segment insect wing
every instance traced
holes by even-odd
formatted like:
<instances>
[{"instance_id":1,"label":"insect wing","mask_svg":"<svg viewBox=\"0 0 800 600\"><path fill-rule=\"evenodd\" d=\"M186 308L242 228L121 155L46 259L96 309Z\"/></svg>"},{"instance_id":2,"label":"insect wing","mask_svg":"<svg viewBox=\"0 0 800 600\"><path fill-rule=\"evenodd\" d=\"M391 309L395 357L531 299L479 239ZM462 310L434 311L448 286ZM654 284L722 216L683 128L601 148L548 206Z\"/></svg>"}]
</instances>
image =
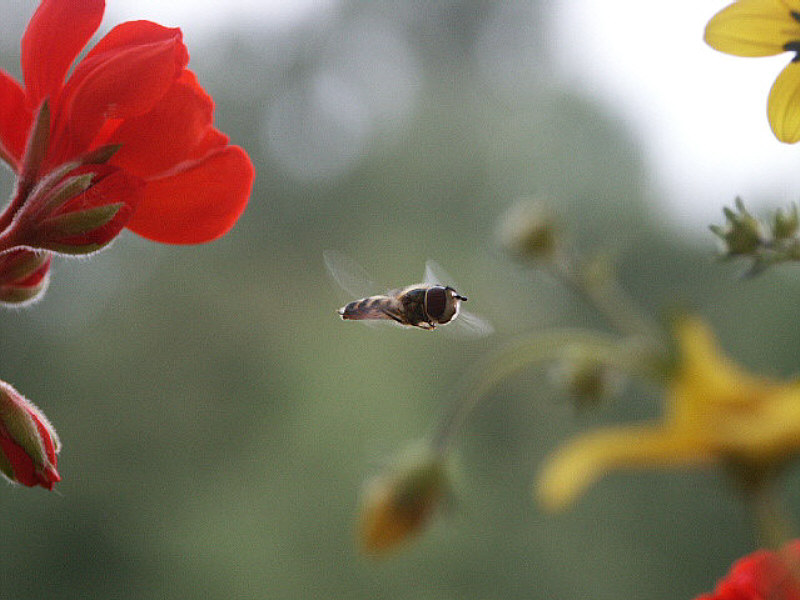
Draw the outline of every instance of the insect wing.
<instances>
[{"instance_id":1,"label":"insect wing","mask_svg":"<svg viewBox=\"0 0 800 600\"><path fill-rule=\"evenodd\" d=\"M372 282L366 271L355 261L343 253L332 250L325 250L322 255L327 269L331 277L346 295L346 300L349 302L367 298L377 293L382 289L386 289ZM396 324L386 313L386 307L378 304L369 304L360 307L358 313L352 314L349 318L371 326L377 325Z\"/></svg>"},{"instance_id":2,"label":"insect wing","mask_svg":"<svg viewBox=\"0 0 800 600\"><path fill-rule=\"evenodd\" d=\"M478 338L488 336L494 332L494 328L489 322L475 314L460 309L458 315L449 323L442 330L457 337L466 338Z\"/></svg>"},{"instance_id":3,"label":"insect wing","mask_svg":"<svg viewBox=\"0 0 800 600\"><path fill-rule=\"evenodd\" d=\"M432 260L427 260L424 276L424 283L429 284L450 286L458 290L458 287L454 281L439 264Z\"/></svg>"},{"instance_id":4,"label":"insect wing","mask_svg":"<svg viewBox=\"0 0 800 600\"><path fill-rule=\"evenodd\" d=\"M460 307L457 315L452 321L442 328L449 335L462 338L479 338L494 333L494 327L483 318L464 310ZM432 260L427 260L424 278L425 284L448 285L459 291L458 286L450 275L436 262Z\"/></svg>"},{"instance_id":5,"label":"insect wing","mask_svg":"<svg viewBox=\"0 0 800 600\"><path fill-rule=\"evenodd\" d=\"M333 279L348 295L350 300L354 300L372 295L380 292L381 288L374 284L365 270L352 259L337 251L327 250L322 253L327 270Z\"/></svg>"}]
</instances>

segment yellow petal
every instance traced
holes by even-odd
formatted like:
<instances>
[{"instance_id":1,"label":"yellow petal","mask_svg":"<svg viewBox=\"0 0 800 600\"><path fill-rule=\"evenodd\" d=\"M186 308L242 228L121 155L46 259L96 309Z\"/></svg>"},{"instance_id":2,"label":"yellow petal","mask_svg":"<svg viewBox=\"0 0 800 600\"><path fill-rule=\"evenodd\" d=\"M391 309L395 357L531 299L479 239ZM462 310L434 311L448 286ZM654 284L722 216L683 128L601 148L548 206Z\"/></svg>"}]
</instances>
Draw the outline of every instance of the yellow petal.
<instances>
[{"instance_id":1,"label":"yellow petal","mask_svg":"<svg viewBox=\"0 0 800 600\"><path fill-rule=\"evenodd\" d=\"M719 448L720 453L747 458L752 462L779 462L800 453L800 383L794 382L781 387L768 394L756 405L749 410L731 413L726 419L721 420L711 433L714 439L713 444Z\"/></svg>"},{"instance_id":2,"label":"yellow petal","mask_svg":"<svg viewBox=\"0 0 800 600\"><path fill-rule=\"evenodd\" d=\"M771 89L768 102L768 118L774 134L779 140L785 143L795 143L800 141L800 63L792 62L781 72Z\"/></svg>"},{"instance_id":3,"label":"yellow petal","mask_svg":"<svg viewBox=\"0 0 800 600\"><path fill-rule=\"evenodd\" d=\"M679 365L677 374L671 385L673 402L670 407L671 414L677 416L687 415L691 419L697 419L696 411L697 405L745 405L753 402L771 388L771 383L764 379L752 376L742 370L725 355L719 347L709 326L699 318L691 316L683 316L675 324L674 333L679 350ZM703 408L704 413L709 408Z\"/></svg>"},{"instance_id":4,"label":"yellow petal","mask_svg":"<svg viewBox=\"0 0 800 600\"><path fill-rule=\"evenodd\" d=\"M711 461L712 457L701 442L671 429L654 426L631 427L606 429L584 435L563 446L546 460L535 485L535 496L544 509L553 512L565 509L572 503L593 483L611 470L622 468L679 466L698 464Z\"/></svg>"},{"instance_id":5,"label":"yellow petal","mask_svg":"<svg viewBox=\"0 0 800 600\"><path fill-rule=\"evenodd\" d=\"M800 40L800 23L792 17L791 10L782 0L739 0L716 14L707 24L704 39L712 47L723 52L739 56L766 56L778 54L784 51L784 44Z\"/></svg>"}]
</instances>

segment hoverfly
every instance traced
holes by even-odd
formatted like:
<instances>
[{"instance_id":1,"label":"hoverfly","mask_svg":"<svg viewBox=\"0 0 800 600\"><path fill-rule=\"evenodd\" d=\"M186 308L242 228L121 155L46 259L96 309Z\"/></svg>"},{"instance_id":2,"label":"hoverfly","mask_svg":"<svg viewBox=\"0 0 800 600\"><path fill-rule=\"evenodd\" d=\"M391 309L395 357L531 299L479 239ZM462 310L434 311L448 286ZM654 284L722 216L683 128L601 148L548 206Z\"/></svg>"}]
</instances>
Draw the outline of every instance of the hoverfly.
<instances>
[{"instance_id":1,"label":"hoverfly","mask_svg":"<svg viewBox=\"0 0 800 600\"><path fill-rule=\"evenodd\" d=\"M431 330L443 325L453 323L457 334L475 337L485 336L493 332L493 327L483 319L461 309L461 304L468 299L456 291L451 280L435 262L427 261L424 282L390 290L383 294L373 295L376 289L360 266L343 254L327 250L323 255L327 269L337 284L351 296L358 298L337 310L343 320L379 321L390 321L403 326Z\"/></svg>"}]
</instances>

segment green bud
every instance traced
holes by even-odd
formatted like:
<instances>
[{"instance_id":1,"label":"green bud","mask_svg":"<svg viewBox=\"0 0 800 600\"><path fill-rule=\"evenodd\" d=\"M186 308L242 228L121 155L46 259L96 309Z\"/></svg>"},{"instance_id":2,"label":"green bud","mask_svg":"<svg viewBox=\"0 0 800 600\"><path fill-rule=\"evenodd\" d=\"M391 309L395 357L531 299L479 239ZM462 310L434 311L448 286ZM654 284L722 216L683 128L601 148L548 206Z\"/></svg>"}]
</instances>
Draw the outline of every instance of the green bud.
<instances>
[{"instance_id":1,"label":"green bud","mask_svg":"<svg viewBox=\"0 0 800 600\"><path fill-rule=\"evenodd\" d=\"M574 400L579 408L583 408L596 405L600 402L618 393L622 385L622 378L620 373L607 364L599 360L588 357L580 357L576 358L566 358L559 362L551 372L551 379Z\"/></svg>"},{"instance_id":2,"label":"green bud","mask_svg":"<svg viewBox=\"0 0 800 600\"><path fill-rule=\"evenodd\" d=\"M559 229L552 214L543 201L523 200L511 206L501 220L498 227L498 236L500 244L509 254L520 259L551 259L559 244Z\"/></svg>"},{"instance_id":3,"label":"green bud","mask_svg":"<svg viewBox=\"0 0 800 600\"><path fill-rule=\"evenodd\" d=\"M800 226L800 219L798 215L798 210L797 205L793 204L788 214L781 209L777 210L774 218L773 231L774 237L778 240L783 240L791 238L797 233Z\"/></svg>"},{"instance_id":4,"label":"green bud","mask_svg":"<svg viewBox=\"0 0 800 600\"><path fill-rule=\"evenodd\" d=\"M726 207L722 209L727 223L723 226L711 225L710 230L723 241L725 251L728 256L751 255L756 253L763 248L765 241L764 231L761 222L750 214L745 208L741 198L736 198L736 207L738 212Z\"/></svg>"}]
</instances>

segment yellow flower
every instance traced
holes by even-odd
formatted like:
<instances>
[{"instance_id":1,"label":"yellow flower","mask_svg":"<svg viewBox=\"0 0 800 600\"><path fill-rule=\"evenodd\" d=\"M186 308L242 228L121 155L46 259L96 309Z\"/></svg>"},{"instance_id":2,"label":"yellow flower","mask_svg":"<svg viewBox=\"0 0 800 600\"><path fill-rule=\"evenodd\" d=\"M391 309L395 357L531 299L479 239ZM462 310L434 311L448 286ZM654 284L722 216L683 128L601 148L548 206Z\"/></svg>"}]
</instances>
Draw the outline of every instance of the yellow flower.
<instances>
[{"instance_id":1,"label":"yellow flower","mask_svg":"<svg viewBox=\"0 0 800 600\"><path fill-rule=\"evenodd\" d=\"M739 56L752 57L776 55L783 52L800 52L800 0L738 0L715 15L708 23L705 32L705 41L716 50ZM800 64L797 54L790 64L780 73L770 92L768 102L768 118L774 134L781 142L792 143L800 141Z\"/></svg>"},{"instance_id":2,"label":"yellow flower","mask_svg":"<svg viewBox=\"0 0 800 600\"><path fill-rule=\"evenodd\" d=\"M547 459L536 483L536 495L544 508L553 511L564 509L594 482L611 470L629 468L677 467L737 461L752 468L765 469L779 464L800 451L800 381L775 382L745 373L721 353L709 328L700 319L685 317L676 324L677 364L666 386L666 411L661 423L605 429L586 434L566 444Z\"/></svg>"}]
</instances>

